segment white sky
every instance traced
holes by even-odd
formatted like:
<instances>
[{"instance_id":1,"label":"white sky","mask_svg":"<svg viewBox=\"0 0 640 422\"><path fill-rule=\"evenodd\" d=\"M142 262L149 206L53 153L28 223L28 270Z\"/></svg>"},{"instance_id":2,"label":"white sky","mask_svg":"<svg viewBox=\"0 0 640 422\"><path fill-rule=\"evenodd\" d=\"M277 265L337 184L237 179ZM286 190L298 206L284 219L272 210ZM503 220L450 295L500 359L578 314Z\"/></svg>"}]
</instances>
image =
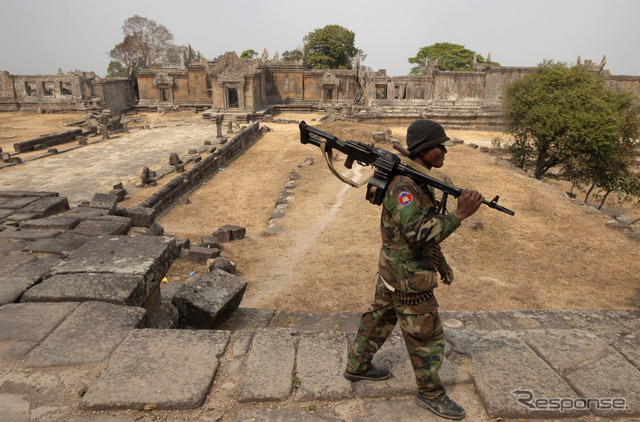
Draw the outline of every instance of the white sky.
<instances>
[{"instance_id":1,"label":"white sky","mask_svg":"<svg viewBox=\"0 0 640 422\"><path fill-rule=\"evenodd\" d=\"M265 47L270 56L301 46L303 37L308 33L329 24L340 25L356 33L355 45L368 55L362 64L377 69L387 69L387 75L399 76L408 74L411 67L407 59L416 55L420 48L438 42L450 42L462 45L506 66L535 66L545 59L574 63L578 56L599 63L604 55L608 58L605 68L615 75L640 75L639 24L640 0L399 0L391 1L369 0L209 0L205 1L189 0L0 0L0 69L15 74L55 74L60 67L64 72L75 70L93 71L104 77L110 59L107 53L123 39L121 26L125 19L137 14L163 24L172 32L176 45L189 44L210 60L227 51L234 51L239 55L244 50L253 49L261 55Z\"/></svg>"}]
</instances>

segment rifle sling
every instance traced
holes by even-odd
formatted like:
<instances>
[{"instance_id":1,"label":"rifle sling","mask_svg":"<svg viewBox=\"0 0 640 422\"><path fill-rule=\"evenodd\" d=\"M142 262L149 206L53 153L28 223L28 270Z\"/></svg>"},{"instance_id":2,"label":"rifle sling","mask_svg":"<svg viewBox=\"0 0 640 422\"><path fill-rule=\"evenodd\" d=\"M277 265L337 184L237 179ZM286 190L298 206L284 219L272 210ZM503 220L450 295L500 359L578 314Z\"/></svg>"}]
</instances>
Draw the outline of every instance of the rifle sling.
<instances>
[{"instance_id":1,"label":"rifle sling","mask_svg":"<svg viewBox=\"0 0 640 422\"><path fill-rule=\"evenodd\" d=\"M325 159L332 174L345 183L350 185L350 186L358 188L368 182L368 179L360 183L358 183L342 175L336 171L333 165L332 149L331 148L327 151L326 145L326 141L322 141L320 146L323 156Z\"/></svg>"}]
</instances>

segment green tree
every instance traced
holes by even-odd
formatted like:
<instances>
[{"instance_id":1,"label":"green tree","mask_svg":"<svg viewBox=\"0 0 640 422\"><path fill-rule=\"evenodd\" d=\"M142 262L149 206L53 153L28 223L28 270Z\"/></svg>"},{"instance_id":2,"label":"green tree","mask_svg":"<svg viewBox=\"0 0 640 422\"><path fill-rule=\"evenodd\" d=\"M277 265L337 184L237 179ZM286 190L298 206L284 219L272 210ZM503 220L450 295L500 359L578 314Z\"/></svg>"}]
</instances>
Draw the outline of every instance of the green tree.
<instances>
[{"instance_id":1,"label":"green tree","mask_svg":"<svg viewBox=\"0 0 640 422\"><path fill-rule=\"evenodd\" d=\"M564 175L575 183L591 182L603 187L608 183L603 176L596 182L596 170L606 172L602 169L596 169L594 165L610 162L620 155L622 147L621 141L625 136L623 130L633 133L632 124L626 113L634 98L630 94L607 87L603 78L590 72L583 66L569 67L565 64L548 61L540 64L532 73L506 86L502 104L507 124L506 132L513 135L515 140L510 149L514 162L523 168L533 166L535 178L541 179L552 167L561 166Z\"/></svg>"},{"instance_id":2,"label":"green tree","mask_svg":"<svg viewBox=\"0 0 640 422\"><path fill-rule=\"evenodd\" d=\"M179 67L182 59L177 45L173 44L173 36L169 30L163 25L161 25L152 20L136 15L126 20L122 27L124 38L122 42L118 44L108 53L111 58L119 62L125 67L128 74L132 68L135 58L141 58L150 67Z\"/></svg>"},{"instance_id":3,"label":"green tree","mask_svg":"<svg viewBox=\"0 0 640 422\"><path fill-rule=\"evenodd\" d=\"M354 46L355 34L351 31L339 25L328 25L322 28L318 28L308 34L304 37L304 41L307 47L307 64L309 68L326 69L351 69L354 57L361 51Z\"/></svg>"},{"instance_id":4,"label":"green tree","mask_svg":"<svg viewBox=\"0 0 640 422\"><path fill-rule=\"evenodd\" d=\"M253 59L257 57L259 53L252 49L248 49L248 50L243 51L240 56L240 58L245 59Z\"/></svg>"},{"instance_id":5,"label":"green tree","mask_svg":"<svg viewBox=\"0 0 640 422\"><path fill-rule=\"evenodd\" d=\"M485 59L480 55L471 50L466 49L464 46L446 42L442 42L421 48L416 56L408 59L409 63L416 65L410 71L411 74L425 74L425 64L427 59L438 60L438 69L442 70L457 71L466 71L473 70L473 58L475 53L477 62L484 63Z\"/></svg>"},{"instance_id":6,"label":"green tree","mask_svg":"<svg viewBox=\"0 0 640 422\"><path fill-rule=\"evenodd\" d=\"M111 60L108 66L106 77L125 77L127 76L126 69L120 62L113 60Z\"/></svg>"},{"instance_id":7,"label":"green tree","mask_svg":"<svg viewBox=\"0 0 640 422\"><path fill-rule=\"evenodd\" d=\"M281 58L281 61L286 62L296 62L303 58L303 53L301 49L297 48L298 49L284 51Z\"/></svg>"}]
</instances>

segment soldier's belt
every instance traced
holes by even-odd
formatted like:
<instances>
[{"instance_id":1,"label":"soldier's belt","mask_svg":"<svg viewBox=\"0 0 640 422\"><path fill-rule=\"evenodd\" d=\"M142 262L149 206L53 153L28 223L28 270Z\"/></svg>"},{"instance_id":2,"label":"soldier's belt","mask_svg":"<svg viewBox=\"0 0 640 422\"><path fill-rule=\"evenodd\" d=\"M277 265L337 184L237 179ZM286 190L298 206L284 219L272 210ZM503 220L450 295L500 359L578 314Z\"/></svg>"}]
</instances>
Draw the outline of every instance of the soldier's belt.
<instances>
[{"instance_id":1,"label":"soldier's belt","mask_svg":"<svg viewBox=\"0 0 640 422\"><path fill-rule=\"evenodd\" d=\"M432 290L426 292L420 293L404 293L396 289L394 293L402 304L409 305L417 305L423 303L427 301L435 295Z\"/></svg>"}]
</instances>

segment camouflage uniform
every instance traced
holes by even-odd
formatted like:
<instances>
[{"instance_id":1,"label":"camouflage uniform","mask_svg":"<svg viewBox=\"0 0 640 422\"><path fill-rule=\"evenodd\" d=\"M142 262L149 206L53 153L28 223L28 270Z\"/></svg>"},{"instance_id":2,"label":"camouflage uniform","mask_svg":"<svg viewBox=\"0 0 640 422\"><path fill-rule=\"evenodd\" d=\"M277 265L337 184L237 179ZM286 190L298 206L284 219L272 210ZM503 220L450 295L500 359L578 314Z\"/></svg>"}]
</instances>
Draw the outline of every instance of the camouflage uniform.
<instances>
[{"instance_id":1,"label":"camouflage uniform","mask_svg":"<svg viewBox=\"0 0 640 422\"><path fill-rule=\"evenodd\" d=\"M374 303L362 317L355 342L350 350L347 368L351 373L365 371L371 364L372 358L388 337L398 321L408 350L420 393L433 398L441 398L446 394L438 375L444 352L444 334L437 310L438 306L433 290L437 285L438 267L446 263L438 245L461 224L455 213L436 216L436 204L432 188L418 185L408 177L397 176L390 182L384 199L381 220L382 247L380 252L379 267L380 276L377 283Z\"/></svg>"}]
</instances>

